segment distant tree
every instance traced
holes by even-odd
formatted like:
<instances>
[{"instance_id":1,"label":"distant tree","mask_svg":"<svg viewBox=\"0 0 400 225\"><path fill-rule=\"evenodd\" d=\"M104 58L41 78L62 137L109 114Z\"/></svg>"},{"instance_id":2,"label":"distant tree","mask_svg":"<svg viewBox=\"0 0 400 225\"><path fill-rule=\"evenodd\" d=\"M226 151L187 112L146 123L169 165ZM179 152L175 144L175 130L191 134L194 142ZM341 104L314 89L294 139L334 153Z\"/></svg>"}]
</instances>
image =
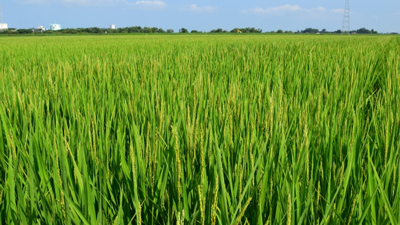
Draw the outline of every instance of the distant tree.
<instances>
[{"instance_id":1,"label":"distant tree","mask_svg":"<svg viewBox=\"0 0 400 225\"><path fill-rule=\"evenodd\" d=\"M279 29L279 31L278 29L276 33L283 33L283 30Z\"/></svg>"},{"instance_id":2,"label":"distant tree","mask_svg":"<svg viewBox=\"0 0 400 225\"><path fill-rule=\"evenodd\" d=\"M253 27L250 28L249 26L248 28L244 29L245 33L262 33L262 29L257 29Z\"/></svg>"},{"instance_id":3,"label":"distant tree","mask_svg":"<svg viewBox=\"0 0 400 225\"><path fill-rule=\"evenodd\" d=\"M283 33L289 34L293 34L293 31L286 31Z\"/></svg>"},{"instance_id":4,"label":"distant tree","mask_svg":"<svg viewBox=\"0 0 400 225\"><path fill-rule=\"evenodd\" d=\"M64 29L60 32L62 33L67 34L76 34L77 32L77 30L72 28L66 28L68 29Z\"/></svg>"},{"instance_id":5,"label":"distant tree","mask_svg":"<svg viewBox=\"0 0 400 225\"><path fill-rule=\"evenodd\" d=\"M227 33L227 31L222 29L223 28L217 28L219 29L214 29L209 32L211 33Z\"/></svg>"},{"instance_id":6,"label":"distant tree","mask_svg":"<svg viewBox=\"0 0 400 225\"><path fill-rule=\"evenodd\" d=\"M153 27L151 28L152 32L153 33L157 33L158 32L158 28L157 27Z\"/></svg>"},{"instance_id":7,"label":"distant tree","mask_svg":"<svg viewBox=\"0 0 400 225\"><path fill-rule=\"evenodd\" d=\"M167 29L167 33L174 33L174 30L172 29Z\"/></svg>"},{"instance_id":8,"label":"distant tree","mask_svg":"<svg viewBox=\"0 0 400 225\"><path fill-rule=\"evenodd\" d=\"M360 34L370 34L374 32L374 30L369 30L365 28L361 28L356 31L356 32Z\"/></svg>"},{"instance_id":9,"label":"distant tree","mask_svg":"<svg viewBox=\"0 0 400 225\"><path fill-rule=\"evenodd\" d=\"M371 31L372 34L378 34L378 32L373 29Z\"/></svg>"},{"instance_id":10,"label":"distant tree","mask_svg":"<svg viewBox=\"0 0 400 225\"><path fill-rule=\"evenodd\" d=\"M119 29L118 33L145 33L146 29L141 27L142 26L132 26L134 27L118 28L118 31Z\"/></svg>"},{"instance_id":11,"label":"distant tree","mask_svg":"<svg viewBox=\"0 0 400 225\"><path fill-rule=\"evenodd\" d=\"M32 29L19 29L16 31L20 34L25 34L32 33Z\"/></svg>"},{"instance_id":12,"label":"distant tree","mask_svg":"<svg viewBox=\"0 0 400 225\"><path fill-rule=\"evenodd\" d=\"M333 33L339 33L339 34L343 32L339 29L340 30L338 30Z\"/></svg>"},{"instance_id":13,"label":"distant tree","mask_svg":"<svg viewBox=\"0 0 400 225\"><path fill-rule=\"evenodd\" d=\"M235 28L230 31L230 33L238 33L238 29L239 30L243 33L262 33L262 29L257 29L253 27L249 27L245 28Z\"/></svg>"},{"instance_id":14,"label":"distant tree","mask_svg":"<svg viewBox=\"0 0 400 225\"><path fill-rule=\"evenodd\" d=\"M10 32L12 32L7 29L0 29L0 34L8 34Z\"/></svg>"},{"instance_id":15,"label":"distant tree","mask_svg":"<svg viewBox=\"0 0 400 225\"><path fill-rule=\"evenodd\" d=\"M85 28L76 28L78 34L79 33L85 33Z\"/></svg>"},{"instance_id":16,"label":"distant tree","mask_svg":"<svg viewBox=\"0 0 400 225\"><path fill-rule=\"evenodd\" d=\"M157 32L158 33L165 33L165 31L161 28L159 28Z\"/></svg>"},{"instance_id":17,"label":"distant tree","mask_svg":"<svg viewBox=\"0 0 400 225\"><path fill-rule=\"evenodd\" d=\"M192 30L191 33L200 33L196 30Z\"/></svg>"},{"instance_id":18,"label":"distant tree","mask_svg":"<svg viewBox=\"0 0 400 225\"><path fill-rule=\"evenodd\" d=\"M149 27L144 27L143 30L142 34L143 33L153 33L153 29Z\"/></svg>"},{"instance_id":19,"label":"distant tree","mask_svg":"<svg viewBox=\"0 0 400 225\"><path fill-rule=\"evenodd\" d=\"M92 28L88 28L84 29L88 32L86 33L103 33L101 29L97 27L90 27Z\"/></svg>"},{"instance_id":20,"label":"distant tree","mask_svg":"<svg viewBox=\"0 0 400 225\"><path fill-rule=\"evenodd\" d=\"M128 29L126 27L124 28L119 28L115 29L117 30L117 33L128 33Z\"/></svg>"},{"instance_id":21,"label":"distant tree","mask_svg":"<svg viewBox=\"0 0 400 225\"><path fill-rule=\"evenodd\" d=\"M179 33L188 33L188 30L185 28L181 28L179 31Z\"/></svg>"},{"instance_id":22,"label":"distant tree","mask_svg":"<svg viewBox=\"0 0 400 225\"><path fill-rule=\"evenodd\" d=\"M326 33L327 32L326 29L322 29L321 32L322 33Z\"/></svg>"},{"instance_id":23,"label":"distant tree","mask_svg":"<svg viewBox=\"0 0 400 225\"><path fill-rule=\"evenodd\" d=\"M304 30L300 32L303 33L319 33L319 31L320 30L311 28L307 28Z\"/></svg>"},{"instance_id":24,"label":"distant tree","mask_svg":"<svg viewBox=\"0 0 400 225\"><path fill-rule=\"evenodd\" d=\"M117 33L119 32L115 29L107 29L107 32L110 33Z\"/></svg>"}]
</instances>

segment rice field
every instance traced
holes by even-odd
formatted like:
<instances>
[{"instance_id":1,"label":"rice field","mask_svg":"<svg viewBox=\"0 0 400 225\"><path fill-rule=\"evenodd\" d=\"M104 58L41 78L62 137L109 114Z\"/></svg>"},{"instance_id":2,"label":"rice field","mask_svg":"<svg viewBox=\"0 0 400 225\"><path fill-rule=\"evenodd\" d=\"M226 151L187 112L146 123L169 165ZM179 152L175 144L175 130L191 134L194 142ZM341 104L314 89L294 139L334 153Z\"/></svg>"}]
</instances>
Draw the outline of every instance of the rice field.
<instances>
[{"instance_id":1,"label":"rice field","mask_svg":"<svg viewBox=\"0 0 400 225\"><path fill-rule=\"evenodd\" d=\"M259 225L288 224L399 224L400 220L400 63L400 38L394 36L208 35L149 36L0 37L0 224L201 224L222 225L255 224Z\"/></svg>"}]
</instances>

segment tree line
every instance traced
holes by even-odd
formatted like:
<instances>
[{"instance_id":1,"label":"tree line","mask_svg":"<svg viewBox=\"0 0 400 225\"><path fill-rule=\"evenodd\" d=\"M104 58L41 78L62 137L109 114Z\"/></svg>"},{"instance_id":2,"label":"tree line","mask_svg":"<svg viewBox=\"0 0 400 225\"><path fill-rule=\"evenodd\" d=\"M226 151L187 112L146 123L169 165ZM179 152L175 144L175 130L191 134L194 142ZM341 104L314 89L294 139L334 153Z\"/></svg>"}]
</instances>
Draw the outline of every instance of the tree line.
<instances>
[{"instance_id":1,"label":"tree line","mask_svg":"<svg viewBox=\"0 0 400 225\"><path fill-rule=\"evenodd\" d=\"M34 28L26 29L20 29L10 28L7 30L0 31L0 32L14 34L22 34L41 33L45 33L49 34L53 33L64 34L85 34L85 33L89 34L122 33L175 33L174 29L169 29L165 30L161 28L153 27L149 27L134 26L130 27L124 27L115 29L94 27L86 28L68 28L55 31L51 30L43 30ZM208 32L207 31L189 30L185 28L181 28L178 33L238 33L239 30L242 33L262 33L262 29L257 29L253 27L248 27L246 28L235 28L229 31L225 30L221 28L214 29Z\"/></svg>"},{"instance_id":2,"label":"tree line","mask_svg":"<svg viewBox=\"0 0 400 225\"><path fill-rule=\"evenodd\" d=\"M294 32L297 33L323 33L321 34L328 33L335 33L339 34L343 32L340 29L335 31L328 31L325 29L320 30L312 28L306 28L305 30ZM359 29L350 31L351 33L366 34L377 34L378 32L373 29L371 30L365 28L361 28Z\"/></svg>"},{"instance_id":3,"label":"tree line","mask_svg":"<svg viewBox=\"0 0 400 225\"><path fill-rule=\"evenodd\" d=\"M106 28L93 27L87 28L68 28L55 31L53 30L43 30L34 28L28 29L21 29L9 28L7 32L23 34L34 33L49 33L49 34L53 33L76 34L86 34L84 33L93 34L116 33L174 33L174 29L169 29L165 30L161 28L153 27L149 27L134 26L130 27L126 27L114 29Z\"/></svg>"},{"instance_id":4,"label":"tree line","mask_svg":"<svg viewBox=\"0 0 400 225\"><path fill-rule=\"evenodd\" d=\"M10 28L7 30L0 30L0 33L17 34L30 34L34 33L57 34L104 34L121 33L119 34L128 33L175 33L174 29L169 29L165 30L161 28L153 27L149 27L134 26L130 27L123 27L115 29L94 27L86 28L70 28L62 29L57 31L49 30L44 30L32 28L30 29L20 29ZM262 33L262 29L257 29L253 27L247 27L245 28L235 28L229 31L221 28L214 29L208 32L207 31L189 30L185 28L181 28L178 33ZM303 30L293 31L284 31L280 29L276 31L268 31L263 33L285 33L290 34L296 33L309 34L339 34L343 32L340 30L332 31L328 31L325 29L320 30L313 28L307 28ZM377 34L378 32L373 29L371 30L365 28L361 28L356 30L352 30L351 33L366 34ZM396 32L391 34L397 34Z\"/></svg>"}]
</instances>

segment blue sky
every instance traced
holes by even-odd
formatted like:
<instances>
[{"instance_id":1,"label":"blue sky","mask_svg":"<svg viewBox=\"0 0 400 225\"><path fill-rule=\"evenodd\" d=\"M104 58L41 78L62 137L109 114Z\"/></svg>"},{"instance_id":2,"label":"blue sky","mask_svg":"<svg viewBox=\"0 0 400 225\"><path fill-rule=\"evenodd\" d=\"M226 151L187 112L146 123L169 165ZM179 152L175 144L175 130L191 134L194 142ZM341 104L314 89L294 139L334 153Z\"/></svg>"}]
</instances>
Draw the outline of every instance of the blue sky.
<instances>
[{"instance_id":1,"label":"blue sky","mask_svg":"<svg viewBox=\"0 0 400 225\"><path fill-rule=\"evenodd\" d=\"M246 0L221 0L215 1L205 0L77 0L0 0L3 10L3 22L8 23L9 27L18 28L28 28L42 26L48 28L50 23L60 23L63 28L92 27L107 27L114 23L117 27L136 26L160 27L166 29L171 28L176 31L183 27L192 30L208 31L215 28L232 29L236 27L254 27L269 31L280 29L296 31L309 27L333 31L341 28L343 15L344 0ZM382 32L400 32L400 0L350 0L351 14L351 28L356 29L364 27Z\"/></svg>"}]
</instances>

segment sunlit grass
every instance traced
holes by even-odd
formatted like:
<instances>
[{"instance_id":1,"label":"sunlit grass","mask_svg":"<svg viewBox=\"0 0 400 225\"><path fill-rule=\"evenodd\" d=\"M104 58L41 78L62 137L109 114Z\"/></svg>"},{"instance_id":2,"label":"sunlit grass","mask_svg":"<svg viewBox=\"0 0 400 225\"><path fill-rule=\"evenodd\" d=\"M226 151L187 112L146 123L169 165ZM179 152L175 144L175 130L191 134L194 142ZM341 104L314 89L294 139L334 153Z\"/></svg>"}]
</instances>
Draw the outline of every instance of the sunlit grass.
<instances>
[{"instance_id":1,"label":"sunlit grass","mask_svg":"<svg viewBox=\"0 0 400 225\"><path fill-rule=\"evenodd\" d=\"M284 224L398 224L400 217L399 149L400 145L400 38L387 36L230 36L195 36L11 37L0 37L0 224Z\"/></svg>"}]
</instances>

